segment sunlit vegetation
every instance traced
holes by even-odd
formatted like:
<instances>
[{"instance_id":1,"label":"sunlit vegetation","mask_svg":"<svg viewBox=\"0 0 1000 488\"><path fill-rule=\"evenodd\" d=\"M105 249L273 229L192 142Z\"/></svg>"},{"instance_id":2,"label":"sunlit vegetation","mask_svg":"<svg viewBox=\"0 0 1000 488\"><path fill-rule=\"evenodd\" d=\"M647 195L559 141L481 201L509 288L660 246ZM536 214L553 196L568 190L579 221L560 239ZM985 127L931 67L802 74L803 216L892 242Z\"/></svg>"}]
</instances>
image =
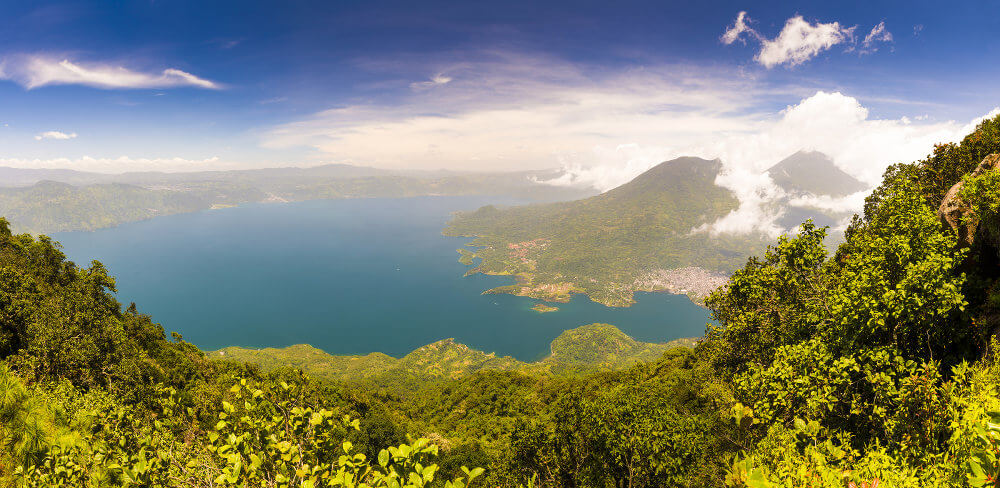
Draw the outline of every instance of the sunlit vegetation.
<instances>
[{"instance_id":1,"label":"sunlit vegetation","mask_svg":"<svg viewBox=\"0 0 1000 488\"><path fill-rule=\"evenodd\" d=\"M554 342L550 361L581 366L565 374L531 368L473 367L517 363L447 341L432 344L403 359L369 355L368 364L350 371L351 358L337 358L300 346L301 365L272 352L247 357L266 366L223 358L211 360L179 337L170 338L135 306L123 307L113 299L114 281L97 262L86 268L69 263L49 238L12 234L5 220L0 223L0 480L6 486L316 486L652 487L996 487L1000 478L1000 235L1000 177L1000 117L986 120L961 143L938 146L926 160L891 167L833 254L825 246L826 230L808 223L738 269L729 282L705 300L717 321L695 345L661 350L631 340L607 325L594 325L568 332ZM304 374L286 364L359 375L359 379ZM626 355L634 362L594 371L593 364L617 362Z\"/></svg>"},{"instance_id":2,"label":"sunlit vegetation","mask_svg":"<svg viewBox=\"0 0 1000 488\"><path fill-rule=\"evenodd\" d=\"M527 363L507 356L499 357L492 353L486 353L448 339L424 346L398 359L377 352L362 356L341 356L331 355L309 345L296 345L283 348L251 349L231 346L209 354L208 358L233 359L254 363L269 371L287 367L299 369L316 378L390 386L397 390L401 388L414 389L428 382L443 379L456 379L486 370L513 371L534 375L566 375L607 370L624 369L637 363L655 360L667 350L676 347L693 347L696 339L681 339L664 343L646 343L635 340L610 324L591 324L562 332L552 343L549 355L539 361Z\"/></svg>"},{"instance_id":3,"label":"sunlit vegetation","mask_svg":"<svg viewBox=\"0 0 1000 488\"><path fill-rule=\"evenodd\" d=\"M559 307L547 304L542 302L539 302L532 306L532 310L533 310L539 313L549 313L558 311Z\"/></svg>"}]
</instances>

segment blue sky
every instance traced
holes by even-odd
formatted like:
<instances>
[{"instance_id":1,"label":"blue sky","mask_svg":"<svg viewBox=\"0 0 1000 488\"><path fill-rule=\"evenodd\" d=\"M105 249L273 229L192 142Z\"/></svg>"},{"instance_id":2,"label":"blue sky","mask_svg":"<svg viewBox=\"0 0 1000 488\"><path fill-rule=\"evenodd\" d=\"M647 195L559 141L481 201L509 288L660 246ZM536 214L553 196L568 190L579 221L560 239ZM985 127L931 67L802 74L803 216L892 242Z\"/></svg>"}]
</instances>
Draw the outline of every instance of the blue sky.
<instances>
[{"instance_id":1,"label":"blue sky","mask_svg":"<svg viewBox=\"0 0 1000 488\"><path fill-rule=\"evenodd\" d=\"M888 163L925 154L934 140L957 138L974 121L1000 105L1000 6L983 1L940 4L929 2L745 2L583 1L543 2L337 1L184 1L4 2L0 37L0 165L105 171L212 169L316 164L339 162L395 168L494 170L565 167L572 180L609 188L666 157L689 153L724 159L734 174L759 170L799 147L826 151L847 171L872 181Z\"/></svg>"}]
</instances>

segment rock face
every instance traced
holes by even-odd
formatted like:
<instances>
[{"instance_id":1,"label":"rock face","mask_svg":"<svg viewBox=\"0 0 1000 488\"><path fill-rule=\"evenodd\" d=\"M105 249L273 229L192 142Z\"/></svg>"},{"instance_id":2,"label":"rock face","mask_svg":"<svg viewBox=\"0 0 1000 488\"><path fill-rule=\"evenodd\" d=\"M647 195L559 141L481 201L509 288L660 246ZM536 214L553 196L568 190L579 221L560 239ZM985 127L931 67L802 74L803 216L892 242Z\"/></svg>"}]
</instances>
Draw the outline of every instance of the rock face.
<instances>
[{"instance_id":1,"label":"rock face","mask_svg":"<svg viewBox=\"0 0 1000 488\"><path fill-rule=\"evenodd\" d=\"M942 201L937 213L942 222L950 227L955 231L961 245L970 246L974 243L979 226L979 222L971 221L963 222L963 218L972 210L957 196L964 185L960 180L947 193ZM988 170L996 169L1000 162L1000 154L992 154L984 159L971 174L973 178Z\"/></svg>"}]
</instances>

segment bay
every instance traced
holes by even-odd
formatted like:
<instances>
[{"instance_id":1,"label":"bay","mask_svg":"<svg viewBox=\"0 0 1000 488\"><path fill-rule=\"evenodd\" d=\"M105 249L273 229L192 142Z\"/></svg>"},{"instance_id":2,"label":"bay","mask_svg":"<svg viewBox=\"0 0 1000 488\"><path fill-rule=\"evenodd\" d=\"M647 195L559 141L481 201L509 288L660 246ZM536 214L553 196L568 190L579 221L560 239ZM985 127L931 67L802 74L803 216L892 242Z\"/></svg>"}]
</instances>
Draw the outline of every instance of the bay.
<instances>
[{"instance_id":1,"label":"bay","mask_svg":"<svg viewBox=\"0 0 1000 488\"><path fill-rule=\"evenodd\" d=\"M440 235L452 211L474 209L486 204L512 204L518 202L496 196L329 200L253 205L161 217L93 232L55 233L69 258L82 265L99 259L117 279L118 297L123 303L136 302L139 310L206 351L228 346L278 347L307 342L332 354L362 354L377 351L398 357L428 343L449 337L477 349L530 361L547 355L549 342L562 331L595 322L611 323L638 340L657 342L702 335L710 316L684 296L641 292L632 308L609 308L578 295L554 312L541 314L531 309L536 300L508 295L481 295L484 290L513 282L512 278L480 275L462 276L468 268L457 262L457 250L470 240Z\"/></svg>"}]
</instances>

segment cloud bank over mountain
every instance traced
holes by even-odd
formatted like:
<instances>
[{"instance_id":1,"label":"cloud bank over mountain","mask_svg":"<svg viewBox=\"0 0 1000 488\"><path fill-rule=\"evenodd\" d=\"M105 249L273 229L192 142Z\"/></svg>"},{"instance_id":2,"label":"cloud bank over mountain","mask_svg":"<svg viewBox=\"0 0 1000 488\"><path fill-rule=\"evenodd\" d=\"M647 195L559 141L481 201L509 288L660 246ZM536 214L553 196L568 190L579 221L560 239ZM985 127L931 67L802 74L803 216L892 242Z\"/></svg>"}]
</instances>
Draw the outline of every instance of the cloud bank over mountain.
<instances>
[{"instance_id":1,"label":"cloud bank over mountain","mask_svg":"<svg viewBox=\"0 0 1000 488\"><path fill-rule=\"evenodd\" d=\"M762 172L800 149L827 153L842 170L873 187L889 164L923 158L936 143L956 140L971 131L976 121L939 121L918 113L898 118L875 118L859 99L838 92L812 91L799 87L774 88L733 70L685 66L644 67L621 71L598 70L556 59L496 53L474 62L434 67L429 81L416 81L407 97L389 104L364 103L328 109L263 133L261 144L268 148L310 147L322 160L394 168L477 170L517 170L561 166L563 175L543 183L567 186L589 186L602 191L621 185L660 162L685 155L721 160L725 169L717 183L734 191L743 204L737 212L708 229L714 232L778 232L772 201L785 197ZM835 201L815 200L814 207L859 209L863 193ZM870 46L889 35L884 26L875 26L859 44ZM739 18L730 37L736 42L741 34ZM775 100L798 100L783 108Z\"/></svg>"},{"instance_id":2,"label":"cloud bank over mountain","mask_svg":"<svg viewBox=\"0 0 1000 488\"><path fill-rule=\"evenodd\" d=\"M886 168L894 163L915 161L927 155L935 143L957 141L970 132L983 118L1000 113L1000 108L973 120L935 122L904 117L897 119L872 118L868 110L855 98L839 93L818 92L779 112L776 118L757 124L755 130L729 135L719 133L713 141L706 143L696 142L668 147L647 147L633 144L621 145L611 150L596 148L595 153L606 162L598 166L566 165L564 176L547 182L553 184L585 184L604 190L620 185L659 162L686 155L721 159L724 169L716 183L735 192L742 203L738 210L706 229L715 232L741 232L761 231L775 235L783 230L773 225L779 214L771 203L786 196L764 172L779 161L800 150L818 151L830 156L839 168L872 187L876 186ZM797 197L800 204L838 211L858 211L862 206L865 191L842 198L814 197Z\"/></svg>"}]
</instances>

